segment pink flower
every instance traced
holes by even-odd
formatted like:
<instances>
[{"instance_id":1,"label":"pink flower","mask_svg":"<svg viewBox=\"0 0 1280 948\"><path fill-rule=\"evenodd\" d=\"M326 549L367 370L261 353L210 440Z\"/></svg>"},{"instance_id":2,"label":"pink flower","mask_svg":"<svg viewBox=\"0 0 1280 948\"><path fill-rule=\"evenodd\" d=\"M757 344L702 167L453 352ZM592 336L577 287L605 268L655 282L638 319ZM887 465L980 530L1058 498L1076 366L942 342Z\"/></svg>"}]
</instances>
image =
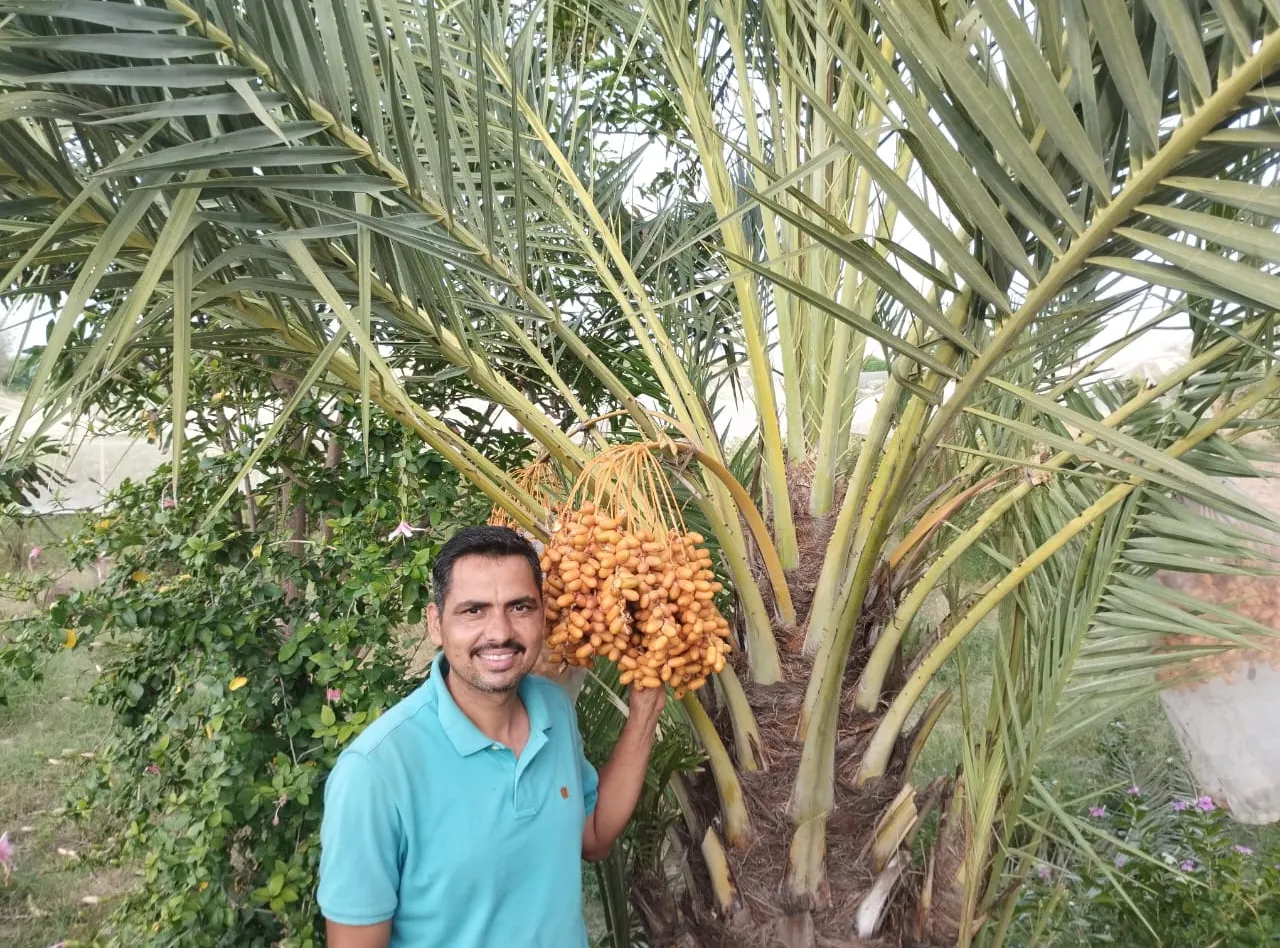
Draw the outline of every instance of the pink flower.
<instances>
[{"instance_id":1,"label":"pink flower","mask_svg":"<svg viewBox=\"0 0 1280 948\"><path fill-rule=\"evenodd\" d=\"M1250 856L1254 854L1253 850L1247 846L1238 844L1233 847L1236 852L1243 855Z\"/></svg>"},{"instance_id":2,"label":"pink flower","mask_svg":"<svg viewBox=\"0 0 1280 948\"><path fill-rule=\"evenodd\" d=\"M37 546L33 546L28 555L29 562L33 564L39 559L43 552L42 547L38 545Z\"/></svg>"},{"instance_id":3,"label":"pink flower","mask_svg":"<svg viewBox=\"0 0 1280 948\"><path fill-rule=\"evenodd\" d=\"M387 538L388 543L398 538L405 539L411 539L414 534L418 532L423 532L423 528L415 528L406 521L402 520L391 532Z\"/></svg>"},{"instance_id":4,"label":"pink flower","mask_svg":"<svg viewBox=\"0 0 1280 948\"><path fill-rule=\"evenodd\" d=\"M1037 874L1041 880L1048 881L1052 875L1052 869L1047 865L1042 865L1037 869Z\"/></svg>"},{"instance_id":5,"label":"pink flower","mask_svg":"<svg viewBox=\"0 0 1280 948\"><path fill-rule=\"evenodd\" d=\"M1115 856L1114 861L1115 866L1119 868L1123 868L1129 863L1129 857L1122 853Z\"/></svg>"},{"instance_id":6,"label":"pink flower","mask_svg":"<svg viewBox=\"0 0 1280 948\"><path fill-rule=\"evenodd\" d=\"M325 692L325 699L327 704L334 704L341 700L342 693L340 689L332 688L327 688Z\"/></svg>"},{"instance_id":7,"label":"pink flower","mask_svg":"<svg viewBox=\"0 0 1280 948\"><path fill-rule=\"evenodd\" d=\"M13 861L16 850L16 848L10 840L7 832L0 834L0 863L3 867L4 873L4 882L7 885L12 874L13 868Z\"/></svg>"},{"instance_id":8,"label":"pink flower","mask_svg":"<svg viewBox=\"0 0 1280 948\"><path fill-rule=\"evenodd\" d=\"M154 764L149 764L145 769L145 773L152 775L160 775L161 772L158 766Z\"/></svg>"},{"instance_id":9,"label":"pink flower","mask_svg":"<svg viewBox=\"0 0 1280 948\"><path fill-rule=\"evenodd\" d=\"M177 504L175 499L166 497L162 500L161 504L162 508L168 510L176 508Z\"/></svg>"},{"instance_id":10,"label":"pink flower","mask_svg":"<svg viewBox=\"0 0 1280 948\"><path fill-rule=\"evenodd\" d=\"M1216 807L1214 800L1209 795L1203 795L1198 798L1195 803L1196 808L1204 812L1212 812Z\"/></svg>"},{"instance_id":11,"label":"pink flower","mask_svg":"<svg viewBox=\"0 0 1280 948\"><path fill-rule=\"evenodd\" d=\"M1104 818L1106 815L1106 807L1092 807L1089 812L1090 817L1095 818Z\"/></svg>"},{"instance_id":12,"label":"pink flower","mask_svg":"<svg viewBox=\"0 0 1280 948\"><path fill-rule=\"evenodd\" d=\"M1140 789L1137 785L1133 785L1128 788L1127 795L1136 797L1141 795Z\"/></svg>"},{"instance_id":13,"label":"pink flower","mask_svg":"<svg viewBox=\"0 0 1280 948\"><path fill-rule=\"evenodd\" d=\"M1187 801L1181 800L1175 800L1172 804L1172 809L1177 812L1181 812L1187 809L1190 805Z\"/></svg>"},{"instance_id":14,"label":"pink flower","mask_svg":"<svg viewBox=\"0 0 1280 948\"><path fill-rule=\"evenodd\" d=\"M1183 861L1180 865L1180 869L1185 872L1191 872L1196 868L1193 860L1188 859Z\"/></svg>"}]
</instances>

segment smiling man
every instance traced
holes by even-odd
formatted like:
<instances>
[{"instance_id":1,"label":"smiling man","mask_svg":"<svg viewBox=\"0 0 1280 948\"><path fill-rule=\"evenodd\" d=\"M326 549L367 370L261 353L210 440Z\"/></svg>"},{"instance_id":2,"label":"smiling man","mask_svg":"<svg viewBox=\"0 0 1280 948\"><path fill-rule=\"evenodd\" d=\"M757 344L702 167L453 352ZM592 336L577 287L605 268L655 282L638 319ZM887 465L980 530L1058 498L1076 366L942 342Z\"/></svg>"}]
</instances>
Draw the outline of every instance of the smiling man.
<instances>
[{"instance_id":1,"label":"smiling man","mask_svg":"<svg viewBox=\"0 0 1280 948\"><path fill-rule=\"evenodd\" d=\"M427 682L375 722L343 752L326 785L318 901L326 918L329 948L506 948L587 948L582 908L581 859L603 860L631 816L640 794L664 693L660 688L630 694L630 716L610 759L598 775L584 757L572 702L560 687L531 673L542 649L544 630L541 569L533 547L510 528L484 526L462 529L442 549L433 568L433 602L428 611L429 634L440 649Z\"/></svg>"}]
</instances>

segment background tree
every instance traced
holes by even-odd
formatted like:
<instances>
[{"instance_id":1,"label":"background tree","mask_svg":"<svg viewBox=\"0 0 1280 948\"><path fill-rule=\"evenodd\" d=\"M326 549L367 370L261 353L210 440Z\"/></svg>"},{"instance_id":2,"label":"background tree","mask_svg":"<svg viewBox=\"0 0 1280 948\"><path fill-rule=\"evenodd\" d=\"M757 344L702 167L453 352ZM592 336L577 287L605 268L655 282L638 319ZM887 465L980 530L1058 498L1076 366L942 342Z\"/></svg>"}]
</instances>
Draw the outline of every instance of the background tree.
<instances>
[{"instance_id":1,"label":"background tree","mask_svg":"<svg viewBox=\"0 0 1280 948\"><path fill-rule=\"evenodd\" d=\"M276 438L313 384L341 388L414 430L519 525L545 537L557 496L536 491L466 435L471 405L499 406L487 422L519 425L566 486L614 440L644 441L670 463L670 478L712 533L739 609L741 655L708 695L683 702L708 759L708 777L690 786L675 834L688 872L673 881L651 871L634 894L645 928L658 940L804 945L883 932L937 944L1001 941L1018 880L1047 836L1091 852L1090 833L1035 776L1042 757L1156 686L1152 669L1187 659L1176 637L1194 623L1232 647L1268 630L1152 585L1152 569L1211 569L1241 552L1236 534L1172 504L1185 499L1257 526L1268 522L1215 478L1256 473L1242 435L1275 408L1275 130L1267 84L1280 62L1277 10L1272 2L841 2L452 6L421 0L252 4L2 1L6 87L0 94L0 190L18 202L0 285L61 303L24 407L90 403L103 381L160 345L173 352L169 407L180 452L194 352L216 353L227 364L276 355L306 368L263 445ZM929 682L988 615L1000 624L995 681L985 721L966 714L966 749L954 776L918 790L906 777L950 693L923 704ZM1113 353L1179 324L1190 327L1190 361L1150 387L1112 380L1097 371ZM741 379L756 411L756 469L728 469L716 393ZM890 376L865 439L855 443L850 424L867 339L890 355ZM673 156L638 210L640 156L603 133L643 128ZM956 566L968 550L983 550L999 571L976 589L960 584ZM940 589L949 613L937 628L920 628L921 605ZM933 812L941 814L916 875L906 870ZM445 381L466 397L444 406L431 393Z\"/></svg>"}]
</instances>

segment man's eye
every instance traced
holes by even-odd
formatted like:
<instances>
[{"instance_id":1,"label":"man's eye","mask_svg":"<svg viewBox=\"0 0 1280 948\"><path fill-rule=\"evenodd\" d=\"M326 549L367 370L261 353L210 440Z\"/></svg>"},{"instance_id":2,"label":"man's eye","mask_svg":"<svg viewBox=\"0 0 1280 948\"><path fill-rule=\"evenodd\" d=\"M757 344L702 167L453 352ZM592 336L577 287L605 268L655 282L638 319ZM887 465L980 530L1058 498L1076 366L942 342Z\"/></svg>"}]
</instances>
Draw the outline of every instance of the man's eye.
<instances>
[{"instance_id":1,"label":"man's eye","mask_svg":"<svg viewBox=\"0 0 1280 948\"><path fill-rule=\"evenodd\" d=\"M482 608L478 606L472 606L464 610L465 615L478 615L482 612Z\"/></svg>"},{"instance_id":2,"label":"man's eye","mask_svg":"<svg viewBox=\"0 0 1280 948\"><path fill-rule=\"evenodd\" d=\"M529 612L532 608L530 604L526 603L522 603L513 606L514 611L522 613Z\"/></svg>"}]
</instances>

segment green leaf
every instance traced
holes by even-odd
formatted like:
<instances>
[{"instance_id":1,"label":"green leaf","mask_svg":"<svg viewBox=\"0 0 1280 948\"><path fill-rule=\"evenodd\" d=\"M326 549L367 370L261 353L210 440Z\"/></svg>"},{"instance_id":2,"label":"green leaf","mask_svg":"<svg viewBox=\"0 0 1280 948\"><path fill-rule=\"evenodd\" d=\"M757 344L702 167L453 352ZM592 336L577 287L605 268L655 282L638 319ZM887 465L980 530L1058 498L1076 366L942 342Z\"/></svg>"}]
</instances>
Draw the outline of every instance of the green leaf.
<instances>
[{"instance_id":1,"label":"green leaf","mask_svg":"<svg viewBox=\"0 0 1280 948\"><path fill-rule=\"evenodd\" d=\"M863 166L892 199L904 216L914 224L931 248L942 256L975 290L994 304L999 312L1010 312L1009 300L970 252L904 180L880 158L875 149L863 139L861 130L849 129L819 97L813 99L815 107L827 117L829 127L861 161Z\"/></svg>"},{"instance_id":2,"label":"green leaf","mask_svg":"<svg viewBox=\"0 0 1280 948\"><path fill-rule=\"evenodd\" d=\"M183 27L187 21L182 14L161 9L129 3L105 3L100 0L0 0L0 12L34 14L58 18L64 18L127 30L168 30Z\"/></svg>"},{"instance_id":3,"label":"green leaf","mask_svg":"<svg viewBox=\"0 0 1280 948\"><path fill-rule=\"evenodd\" d=\"M13 81L25 84L86 85L116 87L151 87L168 89L181 88L197 88L220 85L232 79L251 79L257 76L251 69L233 66L188 64L179 66L147 66L117 67L64 71L35 76L17 77Z\"/></svg>"},{"instance_id":4,"label":"green leaf","mask_svg":"<svg viewBox=\"0 0 1280 948\"><path fill-rule=\"evenodd\" d=\"M1161 116L1160 106L1146 72L1143 55L1137 41L1127 5L1114 3L1109 0L1083 0L1093 24L1094 34L1108 66L1109 72L1128 111L1135 142L1147 154L1153 154L1158 148L1158 129Z\"/></svg>"},{"instance_id":5,"label":"green leaf","mask_svg":"<svg viewBox=\"0 0 1280 948\"><path fill-rule=\"evenodd\" d=\"M1137 210L1181 230L1197 235L1229 251L1237 251L1246 256L1256 256L1268 263L1280 263L1280 235L1269 228L1258 227L1220 216L1152 205L1141 205Z\"/></svg>"},{"instance_id":6,"label":"green leaf","mask_svg":"<svg viewBox=\"0 0 1280 948\"><path fill-rule=\"evenodd\" d=\"M926 109L902 82L898 74L885 63L875 47L859 30L855 36L867 59L881 79L897 90L895 98L908 118L903 133L913 154L953 211L964 222L971 233L981 233L1000 254L1003 259L1034 283L1037 276L1018 237L1012 230L1004 212L995 203L979 178L943 134Z\"/></svg>"},{"instance_id":7,"label":"green leaf","mask_svg":"<svg viewBox=\"0 0 1280 948\"><path fill-rule=\"evenodd\" d=\"M322 724L326 727L331 727L335 725L336 721L336 716L331 706L326 704L321 707L320 716Z\"/></svg>"},{"instance_id":8,"label":"green leaf","mask_svg":"<svg viewBox=\"0 0 1280 948\"><path fill-rule=\"evenodd\" d=\"M1146 283L1182 291L1194 297L1230 301L1251 308L1256 304L1252 299L1226 289L1176 266L1117 256L1098 256L1089 259L1089 263L1131 276Z\"/></svg>"},{"instance_id":9,"label":"green leaf","mask_svg":"<svg viewBox=\"0 0 1280 948\"><path fill-rule=\"evenodd\" d=\"M1247 148L1274 148L1280 145L1280 127L1273 121L1250 127L1233 127L1212 132L1205 136L1204 141L1209 144L1222 144L1240 146Z\"/></svg>"},{"instance_id":10,"label":"green leaf","mask_svg":"<svg viewBox=\"0 0 1280 948\"><path fill-rule=\"evenodd\" d=\"M1280 194L1274 186L1253 184L1249 182L1177 176L1173 176L1161 182L1163 186L1179 191L1194 193L1216 202L1220 202L1251 213L1260 213L1280 219Z\"/></svg>"},{"instance_id":11,"label":"green leaf","mask_svg":"<svg viewBox=\"0 0 1280 948\"><path fill-rule=\"evenodd\" d=\"M371 318L371 293L372 285L371 232L367 226L358 225L357 236L358 297L356 318L364 335L372 335ZM359 354L359 377L362 441L366 470L369 464L369 447L371 408L371 374L368 354L362 347ZM362 195L356 202L357 212L363 217L370 213L371 201Z\"/></svg>"},{"instance_id":12,"label":"green leaf","mask_svg":"<svg viewBox=\"0 0 1280 948\"><path fill-rule=\"evenodd\" d=\"M950 378L956 377L955 373L948 365L924 350L910 344L889 332L873 320L865 320L856 310L842 306L836 301L813 290L806 285L782 276L764 264L723 251L730 260L738 265L749 269L842 321L847 323L895 352L899 352L922 365Z\"/></svg>"},{"instance_id":13,"label":"green leaf","mask_svg":"<svg viewBox=\"0 0 1280 948\"><path fill-rule=\"evenodd\" d=\"M275 131L264 128L253 128L233 132L152 152L136 159L131 159L112 166L109 170L113 173L134 173L164 165L183 166L186 161L261 149L274 144L279 140ZM288 124L281 129L286 139L291 142L312 136L323 130L324 126L317 122L306 121Z\"/></svg>"},{"instance_id":14,"label":"green leaf","mask_svg":"<svg viewBox=\"0 0 1280 948\"><path fill-rule=\"evenodd\" d=\"M1201 99L1208 97L1212 89L1212 81L1204 55L1205 43L1188 6L1183 0L1147 0L1146 6L1160 27L1183 72L1188 76Z\"/></svg>"},{"instance_id":15,"label":"green leaf","mask_svg":"<svg viewBox=\"0 0 1280 948\"><path fill-rule=\"evenodd\" d=\"M342 163L359 157L359 152L344 146L305 146L277 147L187 157L176 160L169 160L139 161L116 169L109 173L123 175L136 174L139 170L154 171L164 170L241 168L302 167Z\"/></svg>"},{"instance_id":16,"label":"green leaf","mask_svg":"<svg viewBox=\"0 0 1280 948\"><path fill-rule=\"evenodd\" d=\"M1063 424L1090 434L1099 442L1116 447L1122 454L1102 451L1049 431L976 409L969 410L976 415L1016 431L1033 440L1039 438L1059 449L1073 451L1107 466L1156 481L1176 490L1183 491L1216 508L1254 522L1267 523L1269 519L1249 509L1242 497L1180 459L1171 457L1161 450L1049 399L991 376L987 381L990 385L1013 394L1036 410L1057 419ZM1141 462L1140 466L1127 461L1126 454Z\"/></svg>"},{"instance_id":17,"label":"green leaf","mask_svg":"<svg viewBox=\"0 0 1280 948\"><path fill-rule=\"evenodd\" d=\"M286 174L239 175L214 178L203 181L199 186L205 191L224 190L263 189L286 191L307 191L321 193L344 193L373 194L395 189L399 186L385 178L372 175L347 173L335 174ZM143 186L164 190L171 190L196 186L187 182L169 183ZM354 232L355 225L334 225L347 228L347 232Z\"/></svg>"},{"instance_id":18,"label":"green leaf","mask_svg":"<svg viewBox=\"0 0 1280 948\"><path fill-rule=\"evenodd\" d=\"M936 332L965 351L976 353L973 344L951 325L937 308L932 305L878 254L862 243L841 238L780 203L748 190L749 194L779 216L792 223L815 240L833 250L883 290L898 299L915 315Z\"/></svg>"},{"instance_id":19,"label":"green leaf","mask_svg":"<svg viewBox=\"0 0 1280 948\"><path fill-rule=\"evenodd\" d=\"M1280 309L1280 278L1261 272L1250 265L1223 259L1220 255L1197 249L1166 237L1135 229L1117 227L1117 234L1129 238L1172 263L1188 270L1216 289L1221 288L1219 295L1227 293L1243 296L1265 306Z\"/></svg>"},{"instance_id":20,"label":"green leaf","mask_svg":"<svg viewBox=\"0 0 1280 948\"><path fill-rule=\"evenodd\" d=\"M288 143L287 139L276 120L269 112L248 80L242 79L233 79L228 82L236 94L240 97L262 124L268 128L283 142Z\"/></svg>"},{"instance_id":21,"label":"green leaf","mask_svg":"<svg viewBox=\"0 0 1280 948\"><path fill-rule=\"evenodd\" d=\"M172 394L172 486L174 498L178 498L185 440L191 352L192 282L193 252L189 239L180 246L174 258L174 292ZM189 195L199 192L185 192Z\"/></svg>"},{"instance_id":22,"label":"green leaf","mask_svg":"<svg viewBox=\"0 0 1280 948\"><path fill-rule=\"evenodd\" d=\"M1072 163L1100 194L1109 195L1111 181L1098 154L1090 143L1056 77L1051 73L1042 53L1029 34L1023 14L1010 9L1007 0L978 0L977 5L1000 45L1008 66L1035 108L1046 131Z\"/></svg>"},{"instance_id":23,"label":"green leaf","mask_svg":"<svg viewBox=\"0 0 1280 948\"><path fill-rule=\"evenodd\" d=\"M253 107L240 95L233 93L214 93L203 95L188 95L160 102L148 102L132 105L84 112L91 125L104 126L187 116L208 115L238 115L253 111ZM277 93L262 93L256 95L258 102L265 108L281 106L289 100ZM232 80L233 85L248 80Z\"/></svg>"},{"instance_id":24,"label":"green leaf","mask_svg":"<svg viewBox=\"0 0 1280 948\"><path fill-rule=\"evenodd\" d=\"M84 263L54 325L11 432L8 451L13 451L36 405L43 400L56 363L82 314L85 306L107 274L120 249L133 234L135 228L154 203L156 195L151 192L136 192L127 199L107 225L102 237Z\"/></svg>"},{"instance_id":25,"label":"green leaf","mask_svg":"<svg viewBox=\"0 0 1280 948\"><path fill-rule=\"evenodd\" d=\"M206 55L218 51L221 47L217 43L202 37L175 35L163 35L131 33L90 33L82 34L39 36L5 36L3 45L13 48L35 48L54 51L117 56L146 59L168 59Z\"/></svg>"},{"instance_id":26,"label":"green leaf","mask_svg":"<svg viewBox=\"0 0 1280 948\"><path fill-rule=\"evenodd\" d=\"M452 216L455 197L451 148L452 139L448 127L448 111L436 110L434 114L436 122L435 133L438 155L435 170L437 177L437 192L441 198L447 213ZM420 15L419 22L427 37L430 62L429 74L433 83L433 97L436 102L446 101L444 82L446 72L442 64L437 9L434 0L425 0L425 8Z\"/></svg>"},{"instance_id":27,"label":"green leaf","mask_svg":"<svg viewBox=\"0 0 1280 948\"><path fill-rule=\"evenodd\" d=\"M902 16L895 21L911 40L911 47L927 54L926 63L942 75L951 91L972 117L975 129L990 141L996 151L1017 176L1021 184L1046 208L1052 211L1074 231L1080 232L1082 225L1058 184L1031 148L1007 101L987 84L970 63L967 51L946 39L932 16Z\"/></svg>"}]
</instances>

